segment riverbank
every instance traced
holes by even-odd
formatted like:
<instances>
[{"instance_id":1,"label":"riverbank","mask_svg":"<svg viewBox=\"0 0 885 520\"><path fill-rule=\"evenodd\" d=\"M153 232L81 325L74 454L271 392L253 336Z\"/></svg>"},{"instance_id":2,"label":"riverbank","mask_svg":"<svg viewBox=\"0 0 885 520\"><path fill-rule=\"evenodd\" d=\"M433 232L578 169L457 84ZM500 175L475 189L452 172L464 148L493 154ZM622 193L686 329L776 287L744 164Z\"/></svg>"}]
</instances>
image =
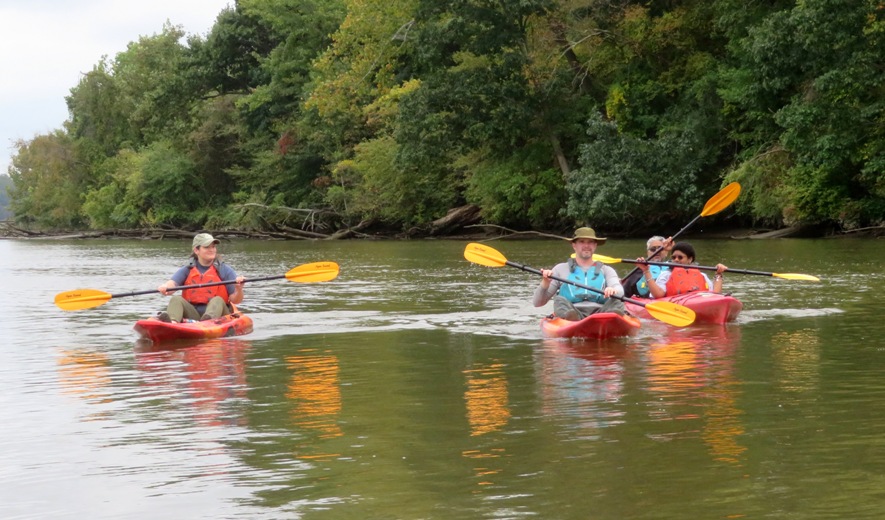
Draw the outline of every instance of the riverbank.
<instances>
[{"instance_id":1,"label":"riverbank","mask_svg":"<svg viewBox=\"0 0 885 520\"><path fill-rule=\"evenodd\" d=\"M9 221L1 221L0 226L0 239L66 240L79 239L137 239L144 240L189 239L197 232L208 232L222 240L248 239L269 240L335 240L346 239L369 240L405 240L420 239L455 240L492 240L497 239L520 240L565 239L570 235L570 231L516 230L492 224L473 224L451 227L442 232L437 228L402 230L393 230L370 226L350 228L327 234L297 229L267 231L224 229L178 229L166 227L141 229L79 230L63 230L45 231L31 230L17 226ZM679 236L686 239L764 239L789 238L885 238L885 226L877 226L845 231L835 229L831 226L795 226L777 229L738 227L722 227L698 225ZM600 232L608 237L619 239L632 239L647 238L647 234L638 234L611 232Z\"/></svg>"}]
</instances>

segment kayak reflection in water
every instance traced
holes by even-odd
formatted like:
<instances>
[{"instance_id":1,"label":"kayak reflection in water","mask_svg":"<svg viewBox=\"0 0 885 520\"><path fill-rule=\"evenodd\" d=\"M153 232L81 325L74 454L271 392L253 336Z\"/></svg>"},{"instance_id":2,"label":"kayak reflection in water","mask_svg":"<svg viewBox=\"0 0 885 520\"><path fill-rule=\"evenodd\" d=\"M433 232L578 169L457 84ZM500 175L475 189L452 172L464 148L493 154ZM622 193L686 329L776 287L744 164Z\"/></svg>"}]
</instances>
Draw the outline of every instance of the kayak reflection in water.
<instances>
[{"instance_id":1,"label":"kayak reflection in water","mask_svg":"<svg viewBox=\"0 0 885 520\"><path fill-rule=\"evenodd\" d=\"M217 245L219 241L207 233L200 233L193 238L190 262L176 271L172 278L159 286L158 291L164 295L170 294L169 289L176 286L193 285L230 281L231 283L193 289L184 289L181 295L172 295L166 311L158 313L158 320L169 322L181 322L185 320L210 320L219 318L232 312L231 304L239 304L244 298L243 287L244 277L237 275L233 268L222 262L217 252Z\"/></svg>"},{"instance_id":2,"label":"kayak reflection in water","mask_svg":"<svg viewBox=\"0 0 885 520\"><path fill-rule=\"evenodd\" d=\"M722 274L727 270L727 266L720 263L716 265L715 281L711 283L709 277L699 269L693 269L677 267L673 267L669 270L661 272L659 276L648 283L651 294L654 298L668 297L698 291L710 291L720 295L722 291L723 278ZM676 264L689 265L694 264L696 255L693 246L685 241L674 244L671 254L671 262ZM650 266L641 262L639 266L648 282L650 276L646 274L650 271Z\"/></svg>"},{"instance_id":3,"label":"kayak reflection in water","mask_svg":"<svg viewBox=\"0 0 885 520\"><path fill-rule=\"evenodd\" d=\"M593 255L598 245L604 244L607 239L596 236L594 229L587 227L582 227L577 229L570 241L576 257L554 266L552 270L541 269L543 278L533 294L533 305L540 308L553 298L555 316L572 321L578 321L597 312L612 312L623 315L625 312L624 303L611 297L622 297L624 292L617 274L614 269L602 263L593 261ZM597 289L600 293L555 280L551 276L560 278Z\"/></svg>"}]
</instances>

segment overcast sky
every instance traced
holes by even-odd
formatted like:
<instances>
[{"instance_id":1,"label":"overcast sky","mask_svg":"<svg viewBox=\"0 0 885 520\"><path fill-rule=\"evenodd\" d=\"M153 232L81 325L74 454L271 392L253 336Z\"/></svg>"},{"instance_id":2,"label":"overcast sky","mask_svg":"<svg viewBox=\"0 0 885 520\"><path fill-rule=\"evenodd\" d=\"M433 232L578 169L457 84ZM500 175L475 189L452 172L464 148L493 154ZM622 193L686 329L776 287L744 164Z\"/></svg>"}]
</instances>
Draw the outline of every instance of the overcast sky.
<instances>
[{"instance_id":1,"label":"overcast sky","mask_svg":"<svg viewBox=\"0 0 885 520\"><path fill-rule=\"evenodd\" d=\"M6 174L11 159L13 142L19 139L30 140L35 136L60 128L68 116L65 98L78 83L81 74L90 71L105 54L111 58L125 50L128 43L161 32L165 21L181 27L189 34L207 35L219 13L234 0L0 0L0 174Z\"/></svg>"}]
</instances>

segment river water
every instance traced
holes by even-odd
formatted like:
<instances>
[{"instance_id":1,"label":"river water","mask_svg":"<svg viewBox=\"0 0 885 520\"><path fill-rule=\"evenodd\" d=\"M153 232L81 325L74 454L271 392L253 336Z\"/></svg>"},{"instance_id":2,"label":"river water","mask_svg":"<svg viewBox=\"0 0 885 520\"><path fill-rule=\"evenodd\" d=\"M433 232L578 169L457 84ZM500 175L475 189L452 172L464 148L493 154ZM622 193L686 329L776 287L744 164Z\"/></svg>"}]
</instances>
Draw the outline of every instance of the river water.
<instances>
[{"instance_id":1,"label":"river water","mask_svg":"<svg viewBox=\"0 0 885 520\"><path fill-rule=\"evenodd\" d=\"M881 518L885 507L885 321L879 316L885 242L878 240L694 240L700 264L820 276L821 284L728 273L724 288L743 301L745 309L735 324L678 329L648 320L636 337L602 343L542 339L537 321L551 308L534 309L529 302L538 277L512 268L488 268L465 261L460 241L224 242L219 251L246 278L279 275L300 264L331 260L342 266L339 278L326 283L263 281L247 284L243 309L253 317L256 331L246 336L169 348L140 344L131 328L135 320L160 310L166 301L158 294L115 298L96 308L65 313L52 303L56 293L86 287L119 294L155 288L185 260L190 241L0 241L0 268L7 300L0 365L0 519L460 519ZM567 243L556 241L489 241L511 261L539 268L551 266L571 253ZM631 259L642 253L644 241L611 239L598 253Z\"/></svg>"}]
</instances>

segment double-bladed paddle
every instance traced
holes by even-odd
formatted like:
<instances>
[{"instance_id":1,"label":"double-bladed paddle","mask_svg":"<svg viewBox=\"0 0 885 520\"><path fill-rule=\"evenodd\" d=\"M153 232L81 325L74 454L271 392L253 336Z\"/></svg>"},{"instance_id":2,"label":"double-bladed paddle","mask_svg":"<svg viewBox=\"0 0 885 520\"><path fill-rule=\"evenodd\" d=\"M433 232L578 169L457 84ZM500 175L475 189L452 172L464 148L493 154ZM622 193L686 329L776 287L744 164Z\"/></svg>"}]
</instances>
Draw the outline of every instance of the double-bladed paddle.
<instances>
[{"instance_id":1,"label":"double-bladed paddle","mask_svg":"<svg viewBox=\"0 0 885 520\"><path fill-rule=\"evenodd\" d=\"M593 254L593 260L608 264L619 263L631 263L636 264L645 263L652 265L693 269L713 271L718 269L714 266L689 265L667 262L662 262L650 261L642 262L635 260L609 257L604 255ZM792 273L776 273L750 270L727 268L725 272L754 275L768 276L790 280L820 281L819 278L811 275Z\"/></svg>"},{"instance_id":2,"label":"double-bladed paddle","mask_svg":"<svg viewBox=\"0 0 885 520\"><path fill-rule=\"evenodd\" d=\"M68 311L81 310L101 306L111 299L116 298L158 293L157 289L117 294L111 294L93 289L78 289L57 294L54 301L59 308ZM286 278L290 281L304 283L330 281L338 276L340 266L333 262L316 262L295 267L283 275L279 275L255 278L246 278L243 283ZM233 281L221 281L195 285L171 287L168 291L208 287L229 284Z\"/></svg>"},{"instance_id":3,"label":"double-bladed paddle","mask_svg":"<svg viewBox=\"0 0 885 520\"><path fill-rule=\"evenodd\" d=\"M701 213L675 234L670 237L673 241L690 227L698 220L703 217L710 216L719 213L734 202L740 194L741 188L740 184L736 182L732 182L718 192L707 201ZM661 251L664 247L659 247L646 257L648 259L652 258ZM635 268L620 280L623 283L639 269Z\"/></svg>"},{"instance_id":4,"label":"double-bladed paddle","mask_svg":"<svg viewBox=\"0 0 885 520\"><path fill-rule=\"evenodd\" d=\"M684 306L665 301L647 303L624 297L612 296L613 298L645 307L651 316L666 323L676 326L687 326L693 323L695 319L695 312ZM543 276L540 270L507 260L500 252L486 245L475 243L470 243L465 248L464 257L471 262L490 267L497 267L510 266L528 272ZM592 287L555 276L549 277L560 282L569 284L601 294L605 292Z\"/></svg>"}]
</instances>

